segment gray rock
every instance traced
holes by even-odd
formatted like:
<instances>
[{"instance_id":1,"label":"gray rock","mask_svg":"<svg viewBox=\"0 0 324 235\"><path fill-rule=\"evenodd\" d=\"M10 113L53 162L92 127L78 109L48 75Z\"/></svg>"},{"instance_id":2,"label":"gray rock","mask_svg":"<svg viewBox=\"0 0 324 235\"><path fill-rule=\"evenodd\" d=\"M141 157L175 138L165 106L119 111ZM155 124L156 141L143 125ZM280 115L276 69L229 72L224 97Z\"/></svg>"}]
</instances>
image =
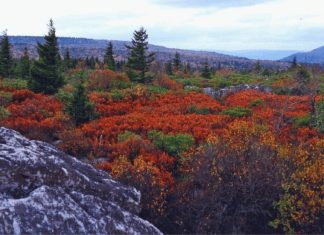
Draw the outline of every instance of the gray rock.
<instances>
[{"instance_id":1,"label":"gray rock","mask_svg":"<svg viewBox=\"0 0 324 235\"><path fill-rule=\"evenodd\" d=\"M257 90L268 93L273 91L272 90L272 89L263 85L259 85L243 84L239 84L241 85L233 86L232 86L216 90L210 87L203 88L203 92L206 94L211 96L215 98L223 98L228 95L244 90L248 90L250 89Z\"/></svg>"},{"instance_id":2,"label":"gray rock","mask_svg":"<svg viewBox=\"0 0 324 235\"><path fill-rule=\"evenodd\" d=\"M0 127L0 234L113 234L119 233L136 234L161 234L161 232L151 224L137 216L140 211L140 192L135 189L114 181L107 173L97 170L90 165L82 162L60 151L53 146L43 142L28 140L15 131Z\"/></svg>"}]
</instances>

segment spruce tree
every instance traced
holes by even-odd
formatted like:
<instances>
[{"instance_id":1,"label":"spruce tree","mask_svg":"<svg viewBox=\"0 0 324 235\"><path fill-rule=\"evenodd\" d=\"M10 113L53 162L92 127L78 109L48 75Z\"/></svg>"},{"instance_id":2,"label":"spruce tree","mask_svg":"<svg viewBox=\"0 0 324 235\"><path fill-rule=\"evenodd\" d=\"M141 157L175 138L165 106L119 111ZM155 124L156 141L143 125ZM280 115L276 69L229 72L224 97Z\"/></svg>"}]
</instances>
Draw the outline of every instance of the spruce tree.
<instances>
[{"instance_id":1,"label":"spruce tree","mask_svg":"<svg viewBox=\"0 0 324 235\"><path fill-rule=\"evenodd\" d=\"M64 55L64 66L65 70L67 70L71 68L72 67L72 63L70 55L69 49L67 48Z\"/></svg>"},{"instance_id":2,"label":"spruce tree","mask_svg":"<svg viewBox=\"0 0 324 235\"><path fill-rule=\"evenodd\" d=\"M29 81L29 88L35 92L38 92L48 94L53 94L57 92L59 88L63 86L64 82L63 77L60 70L60 57L58 45L54 25L51 19L49 25L49 30L48 35L44 36L45 42L44 44L37 43L37 50L39 55L39 59L35 62L31 70L31 78Z\"/></svg>"},{"instance_id":3,"label":"spruce tree","mask_svg":"<svg viewBox=\"0 0 324 235\"><path fill-rule=\"evenodd\" d=\"M79 83L75 89L73 93L72 99L70 104L68 107L68 111L73 118L75 122L75 123L78 127L79 125L89 121L93 118L94 114L94 108L92 104L90 102L85 92L84 86L83 83Z\"/></svg>"},{"instance_id":4,"label":"spruce tree","mask_svg":"<svg viewBox=\"0 0 324 235\"><path fill-rule=\"evenodd\" d=\"M207 60L203 65L203 67L201 75L203 78L210 79L211 77L211 73Z\"/></svg>"},{"instance_id":5,"label":"spruce tree","mask_svg":"<svg viewBox=\"0 0 324 235\"><path fill-rule=\"evenodd\" d=\"M173 63L175 71L179 71L180 70L181 62L180 55L177 51L175 54L174 60L173 58Z\"/></svg>"},{"instance_id":6,"label":"spruce tree","mask_svg":"<svg viewBox=\"0 0 324 235\"><path fill-rule=\"evenodd\" d=\"M222 69L221 62L218 62L217 70L220 71Z\"/></svg>"},{"instance_id":7,"label":"spruce tree","mask_svg":"<svg viewBox=\"0 0 324 235\"><path fill-rule=\"evenodd\" d=\"M255 65L254 70L258 75L261 71L262 69L262 68L259 60L258 60Z\"/></svg>"},{"instance_id":8,"label":"spruce tree","mask_svg":"<svg viewBox=\"0 0 324 235\"><path fill-rule=\"evenodd\" d=\"M30 78L30 61L28 51L26 47L25 46L24 52L21 58L20 59L20 77L24 79Z\"/></svg>"},{"instance_id":9,"label":"spruce tree","mask_svg":"<svg viewBox=\"0 0 324 235\"><path fill-rule=\"evenodd\" d=\"M11 52L10 50L11 46L9 42L9 37L8 39L7 31L4 31L2 37L1 36L0 49L0 76L3 77L8 77L10 76L13 62Z\"/></svg>"},{"instance_id":10,"label":"spruce tree","mask_svg":"<svg viewBox=\"0 0 324 235\"><path fill-rule=\"evenodd\" d=\"M171 61L167 61L169 62L166 62L165 67L165 71L167 75L173 75L172 65Z\"/></svg>"},{"instance_id":11,"label":"spruce tree","mask_svg":"<svg viewBox=\"0 0 324 235\"><path fill-rule=\"evenodd\" d=\"M184 73L186 74L190 74L191 72L191 67L189 62L187 63L186 64L184 68Z\"/></svg>"},{"instance_id":12,"label":"spruce tree","mask_svg":"<svg viewBox=\"0 0 324 235\"><path fill-rule=\"evenodd\" d=\"M109 42L108 46L107 46L104 58L104 64L108 66L109 69L115 71L116 69L115 61L113 55L113 46L111 42Z\"/></svg>"},{"instance_id":13,"label":"spruce tree","mask_svg":"<svg viewBox=\"0 0 324 235\"><path fill-rule=\"evenodd\" d=\"M296 68L297 66L297 59L295 55L293 58L293 59L292 63L291 68Z\"/></svg>"},{"instance_id":14,"label":"spruce tree","mask_svg":"<svg viewBox=\"0 0 324 235\"><path fill-rule=\"evenodd\" d=\"M136 79L140 82L144 82L145 78L145 74L149 69L150 64L154 61L154 58L155 54L153 53L148 53L148 45L147 38L148 40L148 35L143 27L142 26L139 30L134 32L132 41L130 46L126 45L126 47L129 51L129 55L127 65L128 68L139 72L139 76Z\"/></svg>"}]
</instances>

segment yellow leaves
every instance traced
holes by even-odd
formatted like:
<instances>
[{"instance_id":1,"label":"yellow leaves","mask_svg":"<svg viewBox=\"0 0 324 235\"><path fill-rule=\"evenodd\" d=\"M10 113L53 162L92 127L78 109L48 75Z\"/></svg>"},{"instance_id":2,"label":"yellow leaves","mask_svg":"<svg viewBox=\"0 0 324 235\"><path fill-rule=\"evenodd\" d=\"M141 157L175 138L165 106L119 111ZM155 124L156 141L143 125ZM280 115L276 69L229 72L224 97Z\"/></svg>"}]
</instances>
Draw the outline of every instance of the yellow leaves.
<instances>
[{"instance_id":1,"label":"yellow leaves","mask_svg":"<svg viewBox=\"0 0 324 235\"><path fill-rule=\"evenodd\" d=\"M206 140L207 144L211 145L215 145L219 144L220 140L218 135L217 137L215 134L212 134L208 135L208 136Z\"/></svg>"}]
</instances>

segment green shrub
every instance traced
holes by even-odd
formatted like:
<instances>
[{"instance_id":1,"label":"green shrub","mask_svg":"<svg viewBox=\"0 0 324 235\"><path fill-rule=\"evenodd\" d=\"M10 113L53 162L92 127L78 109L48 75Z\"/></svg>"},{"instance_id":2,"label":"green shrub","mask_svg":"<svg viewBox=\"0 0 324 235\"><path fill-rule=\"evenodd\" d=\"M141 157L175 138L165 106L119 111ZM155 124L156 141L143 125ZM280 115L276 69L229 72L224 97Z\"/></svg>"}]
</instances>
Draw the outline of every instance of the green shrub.
<instances>
[{"instance_id":1,"label":"green shrub","mask_svg":"<svg viewBox=\"0 0 324 235\"><path fill-rule=\"evenodd\" d=\"M73 93L71 92L64 91L63 89L59 89L59 91L55 94L56 98L57 98L67 107L70 102L71 104L71 102L73 98Z\"/></svg>"},{"instance_id":2,"label":"green shrub","mask_svg":"<svg viewBox=\"0 0 324 235\"><path fill-rule=\"evenodd\" d=\"M235 118L238 117L240 117L251 116L252 112L252 110L251 109L238 106L234 106L236 107L231 107L228 109L221 112L221 114L228 115Z\"/></svg>"},{"instance_id":3,"label":"green shrub","mask_svg":"<svg viewBox=\"0 0 324 235\"><path fill-rule=\"evenodd\" d=\"M321 100L316 106L316 112L314 120L315 128L316 128L322 133L324 133L324 100Z\"/></svg>"},{"instance_id":4,"label":"green shrub","mask_svg":"<svg viewBox=\"0 0 324 235\"><path fill-rule=\"evenodd\" d=\"M2 79L1 82L4 87L12 88L17 89L27 89L27 80L17 79Z\"/></svg>"},{"instance_id":5,"label":"green shrub","mask_svg":"<svg viewBox=\"0 0 324 235\"><path fill-rule=\"evenodd\" d=\"M277 94L278 95L289 95L291 93L291 89L285 86L281 87L280 87L273 89L273 93Z\"/></svg>"},{"instance_id":6,"label":"green shrub","mask_svg":"<svg viewBox=\"0 0 324 235\"><path fill-rule=\"evenodd\" d=\"M183 151L187 151L194 143L194 139L191 135L187 134L170 134L166 135L159 131L154 130L148 132L148 137L152 142L155 146L157 148L173 156L180 156L180 155Z\"/></svg>"},{"instance_id":7,"label":"green shrub","mask_svg":"<svg viewBox=\"0 0 324 235\"><path fill-rule=\"evenodd\" d=\"M126 131L118 135L117 139L119 143L123 142L131 138L141 139L141 136L138 135L130 131Z\"/></svg>"},{"instance_id":8,"label":"green shrub","mask_svg":"<svg viewBox=\"0 0 324 235\"><path fill-rule=\"evenodd\" d=\"M1 106L0 107L0 120L6 119L6 118L10 116L10 113L5 107Z\"/></svg>"},{"instance_id":9,"label":"green shrub","mask_svg":"<svg viewBox=\"0 0 324 235\"><path fill-rule=\"evenodd\" d=\"M293 122L294 126L298 128L301 127L307 127L311 125L312 121L312 119L310 115L305 116L299 117L294 118Z\"/></svg>"},{"instance_id":10,"label":"green shrub","mask_svg":"<svg viewBox=\"0 0 324 235\"><path fill-rule=\"evenodd\" d=\"M158 86L148 86L148 91L152 93L159 94L163 94L169 91L168 90L168 89Z\"/></svg>"},{"instance_id":11,"label":"green shrub","mask_svg":"<svg viewBox=\"0 0 324 235\"><path fill-rule=\"evenodd\" d=\"M187 113L191 113L202 114L208 114L210 113L209 108L205 107L206 108L198 108L197 106L193 105L189 105L187 108Z\"/></svg>"},{"instance_id":12,"label":"green shrub","mask_svg":"<svg viewBox=\"0 0 324 235\"><path fill-rule=\"evenodd\" d=\"M130 83L125 81L114 79L116 80L112 80L111 85L112 88L119 89L125 89L130 87Z\"/></svg>"},{"instance_id":13,"label":"green shrub","mask_svg":"<svg viewBox=\"0 0 324 235\"><path fill-rule=\"evenodd\" d=\"M124 96L120 90L112 90L114 91L110 92L110 94L112 98L113 101L119 101L123 99L124 97Z\"/></svg>"},{"instance_id":14,"label":"green shrub","mask_svg":"<svg viewBox=\"0 0 324 235\"><path fill-rule=\"evenodd\" d=\"M257 99L255 100L251 102L250 102L249 106L252 107L260 106L264 104L264 101L261 99Z\"/></svg>"},{"instance_id":15,"label":"green shrub","mask_svg":"<svg viewBox=\"0 0 324 235\"><path fill-rule=\"evenodd\" d=\"M12 93L10 92L0 91L0 106L7 106L12 100Z\"/></svg>"}]
</instances>

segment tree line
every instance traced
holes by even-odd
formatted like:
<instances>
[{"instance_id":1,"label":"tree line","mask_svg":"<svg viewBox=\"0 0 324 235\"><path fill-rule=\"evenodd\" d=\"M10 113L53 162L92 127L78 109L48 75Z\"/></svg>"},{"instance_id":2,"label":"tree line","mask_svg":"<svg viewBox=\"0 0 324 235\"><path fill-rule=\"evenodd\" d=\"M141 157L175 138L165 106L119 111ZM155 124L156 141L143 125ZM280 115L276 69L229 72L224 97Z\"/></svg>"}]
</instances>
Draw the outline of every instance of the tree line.
<instances>
[{"instance_id":1,"label":"tree line","mask_svg":"<svg viewBox=\"0 0 324 235\"><path fill-rule=\"evenodd\" d=\"M69 49L66 49L62 59L61 57L53 21L51 18L48 27L48 34L44 36L45 42L42 44L37 42L38 59L30 59L27 47L24 50L24 52L20 59L14 59L11 52L11 45L6 31L3 32L0 42L0 77L7 78L16 77L28 79L29 87L32 91L48 94L55 94L64 83L62 74L69 69L75 68L81 59L71 57ZM155 59L155 53L149 52L148 43L148 34L143 27L134 32L132 40L130 45L125 45L129 52L128 61L116 61L112 42L109 42L105 51L103 63L97 58L93 57L87 57L83 61L86 67L93 69L97 67L104 67L114 71L126 70L127 74L133 81L145 83L151 80L152 76L146 73L150 70L151 65ZM181 70L187 73L193 71L189 63L183 64L181 61L180 54L176 52L173 60L166 62L164 70L169 76ZM201 72L202 77L210 78L211 74L211 70L206 61Z\"/></svg>"}]
</instances>

